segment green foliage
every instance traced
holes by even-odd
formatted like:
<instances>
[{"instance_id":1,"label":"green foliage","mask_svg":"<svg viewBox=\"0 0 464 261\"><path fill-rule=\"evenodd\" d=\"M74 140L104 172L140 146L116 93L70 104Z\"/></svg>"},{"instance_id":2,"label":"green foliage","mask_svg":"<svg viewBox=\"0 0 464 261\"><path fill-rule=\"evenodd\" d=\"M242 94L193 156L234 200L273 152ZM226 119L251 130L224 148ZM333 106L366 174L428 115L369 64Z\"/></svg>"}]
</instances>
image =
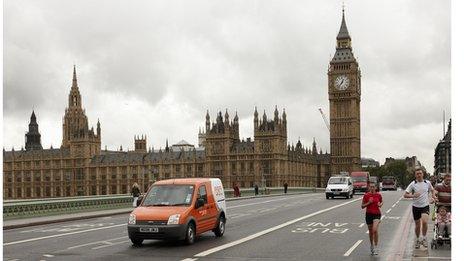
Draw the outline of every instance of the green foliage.
<instances>
[{"instance_id":1,"label":"green foliage","mask_svg":"<svg viewBox=\"0 0 464 261\"><path fill-rule=\"evenodd\" d=\"M381 180L383 176L392 176L396 177L399 186L405 188L414 178L414 174L410 171L408 171L405 160L396 160L390 164L377 167L372 167L364 168L363 171L368 171L371 176L377 176Z\"/></svg>"}]
</instances>

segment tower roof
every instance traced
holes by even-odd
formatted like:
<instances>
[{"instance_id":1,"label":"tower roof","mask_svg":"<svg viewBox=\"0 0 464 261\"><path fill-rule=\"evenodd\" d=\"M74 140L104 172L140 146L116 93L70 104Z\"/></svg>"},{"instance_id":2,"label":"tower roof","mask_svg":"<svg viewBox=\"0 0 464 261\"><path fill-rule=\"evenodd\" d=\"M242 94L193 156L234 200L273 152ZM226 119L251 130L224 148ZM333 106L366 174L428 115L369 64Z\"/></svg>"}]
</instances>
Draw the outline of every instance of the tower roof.
<instances>
[{"instance_id":1,"label":"tower roof","mask_svg":"<svg viewBox=\"0 0 464 261\"><path fill-rule=\"evenodd\" d=\"M76 67L74 64L73 69L73 75L72 86L73 88L77 88L78 87L77 84L77 78L76 71Z\"/></svg>"},{"instance_id":2,"label":"tower roof","mask_svg":"<svg viewBox=\"0 0 464 261\"><path fill-rule=\"evenodd\" d=\"M344 12L344 8L343 7L342 16L342 21L339 32L337 36L337 40L344 39L351 39L346 25Z\"/></svg>"},{"instance_id":3,"label":"tower roof","mask_svg":"<svg viewBox=\"0 0 464 261\"><path fill-rule=\"evenodd\" d=\"M33 111L30 118L31 119L31 123L34 122L36 122L36 116L34 110Z\"/></svg>"}]
</instances>

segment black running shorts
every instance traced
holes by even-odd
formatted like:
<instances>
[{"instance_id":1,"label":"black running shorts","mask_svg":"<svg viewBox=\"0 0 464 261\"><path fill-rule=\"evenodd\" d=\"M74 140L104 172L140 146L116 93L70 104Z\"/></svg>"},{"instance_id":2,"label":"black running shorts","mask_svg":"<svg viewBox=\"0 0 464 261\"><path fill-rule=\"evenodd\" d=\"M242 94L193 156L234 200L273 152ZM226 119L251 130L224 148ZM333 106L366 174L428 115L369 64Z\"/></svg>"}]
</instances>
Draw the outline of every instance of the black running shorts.
<instances>
[{"instance_id":1,"label":"black running shorts","mask_svg":"<svg viewBox=\"0 0 464 261\"><path fill-rule=\"evenodd\" d=\"M426 214L429 215L430 209L429 211L429 206L423 207L421 208L413 206L412 207L413 216L414 220L419 220L421 218L422 214Z\"/></svg>"},{"instance_id":2,"label":"black running shorts","mask_svg":"<svg viewBox=\"0 0 464 261\"><path fill-rule=\"evenodd\" d=\"M381 214L376 214L366 213L366 218L365 216L366 224L369 225L373 224L373 220L376 219L380 220L381 218Z\"/></svg>"}]
</instances>

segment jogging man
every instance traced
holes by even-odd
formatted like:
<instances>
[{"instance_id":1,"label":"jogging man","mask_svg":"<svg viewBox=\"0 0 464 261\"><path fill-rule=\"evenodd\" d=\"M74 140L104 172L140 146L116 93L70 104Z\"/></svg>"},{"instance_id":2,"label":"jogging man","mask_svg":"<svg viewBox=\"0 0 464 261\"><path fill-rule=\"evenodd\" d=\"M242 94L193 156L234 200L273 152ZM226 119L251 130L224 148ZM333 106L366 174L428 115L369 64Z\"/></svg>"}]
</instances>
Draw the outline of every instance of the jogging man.
<instances>
[{"instance_id":1,"label":"jogging man","mask_svg":"<svg viewBox=\"0 0 464 261\"><path fill-rule=\"evenodd\" d=\"M419 249L421 244L426 248L428 247L427 234L427 225L430 211L429 208L429 193L432 193L432 200L436 202L436 192L432 185L430 181L424 179L424 174L422 168L415 168L415 177L416 179L409 184L404 195L404 198L413 198L412 208L413 216L415 223L415 229L416 239L415 248ZM421 227L422 229L422 238L420 238L421 234Z\"/></svg>"}]
</instances>

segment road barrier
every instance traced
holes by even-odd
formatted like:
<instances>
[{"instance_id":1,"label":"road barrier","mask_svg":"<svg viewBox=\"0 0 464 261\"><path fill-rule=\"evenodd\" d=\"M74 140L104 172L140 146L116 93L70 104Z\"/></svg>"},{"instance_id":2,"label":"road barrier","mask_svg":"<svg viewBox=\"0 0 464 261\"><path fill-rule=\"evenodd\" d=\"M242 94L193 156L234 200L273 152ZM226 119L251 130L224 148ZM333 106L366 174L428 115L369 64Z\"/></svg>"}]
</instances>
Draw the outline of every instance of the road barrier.
<instances>
[{"instance_id":1,"label":"road barrier","mask_svg":"<svg viewBox=\"0 0 464 261\"><path fill-rule=\"evenodd\" d=\"M3 216L4 220L35 217L52 215L67 214L82 212L104 210L124 208L131 208L133 200L130 194L119 194L117 195L87 196L77 197L50 198L44 199L12 200L3 201ZM304 193L319 192L323 190L319 188L289 187L287 193ZM276 187L258 190L260 195L267 194L274 195L283 194L283 187ZM251 197L255 196L254 188L240 189L241 197ZM225 189L226 198L233 198L233 189Z\"/></svg>"}]
</instances>

